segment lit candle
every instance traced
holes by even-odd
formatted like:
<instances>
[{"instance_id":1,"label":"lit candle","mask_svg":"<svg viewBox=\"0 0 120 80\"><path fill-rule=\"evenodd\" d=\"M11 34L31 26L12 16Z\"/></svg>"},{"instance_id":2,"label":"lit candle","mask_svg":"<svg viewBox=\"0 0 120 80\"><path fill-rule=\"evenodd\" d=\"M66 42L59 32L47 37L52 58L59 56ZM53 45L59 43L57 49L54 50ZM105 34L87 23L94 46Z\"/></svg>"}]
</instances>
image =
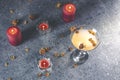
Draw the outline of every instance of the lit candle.
<instances>
[{"instance_id":1,"label":"lit candle","mask_svg":"<svg viewBox=\"0 0 120 80\"><path fill-rule=\"evenodd\" d=\"M74 4L67 4L63 6L63 19L65 22L69 22L73 20L74 20L76 11L76 8Z\"/></svg>"},{"instance_id":2,"label":"lit candle","mask_svg":"<svg viewBox=\"0 0 120 80\"><path fill-rule=\"evenodd\" d=\"M8 28L6 32L9 42L11 45L16 46L21 43L22 39L22 35L20 29L19 28L15 26L12 26Z\"/></svg>"},{"instance_id":3,"label":"lit candle","mask_svg":"<svg viewBox=\"0 0 120 80\"><path fill-rule=\"evenodd\" d=\"M38 26L38 29L43 30L43 31L48 29L48 24L44 22L42 23Z\"/></svg>"},{"instance_id":4,"label":"lit candle","mask_svg":"<svg viewBox=\"0 0 120 80\"><path fill-rule=\"evenodd\" d=\"M50 61L47 59L41 59L40 61L39 59L39 63L38 67L41 69L46 69L50 67Z\"/></svg>"}]
</instances>

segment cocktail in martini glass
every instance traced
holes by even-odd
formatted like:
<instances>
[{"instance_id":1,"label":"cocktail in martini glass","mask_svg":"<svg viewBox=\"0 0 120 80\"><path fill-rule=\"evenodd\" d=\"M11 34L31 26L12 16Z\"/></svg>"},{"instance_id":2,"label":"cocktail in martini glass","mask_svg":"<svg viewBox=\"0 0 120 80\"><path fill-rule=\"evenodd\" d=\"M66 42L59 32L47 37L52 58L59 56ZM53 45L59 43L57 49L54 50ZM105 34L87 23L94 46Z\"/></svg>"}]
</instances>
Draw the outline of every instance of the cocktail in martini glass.
<instances>
[{"instance_id":1,"label":"cocktail in martini glass","mask_svg":"<svg viewBox=\"0 0 120 80\"><path fill-rule=\"evenodd\" d=\"M94 49L98 46L99 42L98 35L97 36L97 31L94 29L89 29L77 28L71 33L70 37L71 35L71 41L74 47L77 48L77 49L73 51L71 57L74 62L80 64L84 63L88 58L88 52L86 52Z\"/></svg>"}]
</instances>

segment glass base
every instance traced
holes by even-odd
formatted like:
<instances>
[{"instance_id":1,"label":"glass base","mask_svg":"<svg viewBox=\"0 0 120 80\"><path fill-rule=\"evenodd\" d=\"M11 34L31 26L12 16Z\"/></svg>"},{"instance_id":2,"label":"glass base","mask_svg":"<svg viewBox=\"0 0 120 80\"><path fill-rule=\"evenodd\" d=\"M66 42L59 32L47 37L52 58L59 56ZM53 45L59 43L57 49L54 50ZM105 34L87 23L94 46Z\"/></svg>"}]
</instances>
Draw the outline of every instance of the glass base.
<instances>
[{"instance_id":1,"label":"glass base","mask_svg":"<svg viewBox=\"0 0 120 80\"><path fill-rule=\"evenodd\" d=\"M44 73L48 72L51 73L52 71L52 67L50 66L49 68L45 69L40 69L39 67L39 71L44 74Z\"/></svg>"},{"instance_id":2,"label":"glass base","mask_svg":"<svg viewBox=\"0 0 120 80\"><path fill-rule=\"evenodd\" d=\"M87 52L88 51L77 50L77 49L73 51L70 57L73 61L74 62L78 64L84 64L82 63L86 62L86 60L87 60L89 56Z\"/></svg>"}]
</instances>

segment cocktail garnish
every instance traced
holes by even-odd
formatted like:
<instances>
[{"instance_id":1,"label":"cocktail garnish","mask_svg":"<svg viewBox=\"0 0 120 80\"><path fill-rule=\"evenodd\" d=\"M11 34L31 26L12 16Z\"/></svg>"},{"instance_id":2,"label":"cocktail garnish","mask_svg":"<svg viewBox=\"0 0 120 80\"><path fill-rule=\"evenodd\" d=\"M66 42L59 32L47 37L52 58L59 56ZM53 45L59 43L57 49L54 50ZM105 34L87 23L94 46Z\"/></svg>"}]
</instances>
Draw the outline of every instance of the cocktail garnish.
<instances>
[{"instance_id":1,"label":"cocktail garnish","mask_svg":"<svg viewBox=\"0 0 120 80\"><path fill-rule=\"evenodd\" d=\"M90 34L95 35L96 33L92 30L88 30L88 31Z\"/></svg>"},{"instance_id":2,"label":"cocktail garnish","mask_svg":"<svg viewBox=\"0 0 120 80\"><path fill-rule=\"evenodd\" d=\"M95 41L91 38L89 38L89 40L92 44L93 46L97 46L96 45Z\"/></svg>"},{"instance_id":3,"label":"cocktail garnish","mask_svg":"<svg viewBox=\"0 0 120 80\"><path fill-rule=\"evenodd\" d=\"M77 29L76 26L71 26L70 29L71 32L73 32Z\"/></svg>"},{"instance_id":4,"label":"cocktail garnish","mask_svg":"<svg viewBox=\"0 0 120 80\"><path fill-rule=\"evenodd\" d=\"M79 49L83 49L84 48L84 44L82 42L79 46Z\"/></svg>"}]
</instances>

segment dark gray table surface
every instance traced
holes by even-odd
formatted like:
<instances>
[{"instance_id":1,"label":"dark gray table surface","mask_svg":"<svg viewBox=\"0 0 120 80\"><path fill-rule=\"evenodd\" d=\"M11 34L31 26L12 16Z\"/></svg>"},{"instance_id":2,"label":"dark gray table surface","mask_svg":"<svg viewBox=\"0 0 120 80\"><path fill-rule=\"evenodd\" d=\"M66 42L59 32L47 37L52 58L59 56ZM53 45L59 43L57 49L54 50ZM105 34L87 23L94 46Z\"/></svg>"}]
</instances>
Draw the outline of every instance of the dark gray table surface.
<instances>
[{"instance_id":1,"label":"dark gray table surface","mask_svg":"<svg viewBox=\"0 0 120 80\"><path fill-rule=\"evenodd\" d=\"M120 1L118 0L31 0L31 3L27 0L0 0L0 80L5 80L10 77L14 80L120 80L120 51L119 47L120 45ZM77 25L85 25L89 25L90 28L96 28L100 35L100 39L101 43L100 44L95 50L89 52L89 59L83 64L78 66L77 68L73 68L69 65L68 64L70 60L69 59L71 52L68 51L68 47L71 46L73 47L70 40L70 32L69 30L70 26ZM39 53L39 49L43 47L52 47L52 49L47 53L44 55L51 58L53 63L53 70L50 76L48 77L44 77L44 76L40 78L37 77L37 73L39 73L39 70L37 66L37 60L43 57ZM18 46L14 47L9 44L6 35L6 31L9 26L11 26L11 20L13 20L14 19L19 19L20 21L21 22L17 25L21 30L23 34L24 38L23 43ZM61 15L62 13L62 8L56 8L55 6L58 1L62 3L66 3L71 2L75 4L77 8L77 11L75 20L69 23L65 23L62 19ZM38 24L43 21L48 21L51 31L46 34L42 34L37 31L36 28ZM58 58L53 57L54 52L58 52L59 53L63 52L66 54L64 57ZM39 17L32 21L28 17L29 14L35 14ZM9 60L11 55L15 55L16 59L13 61ZM10 8L16 11L12 14L9 13ZM30 48L30 51L27 53L25 52L25 48ZM29 23L25 25L23 23L24 20L27 20ZM4 66L5 62L9 63L8 67ZM59 37L64 33L64 37Z\"/></svg>"}]
</instances>

